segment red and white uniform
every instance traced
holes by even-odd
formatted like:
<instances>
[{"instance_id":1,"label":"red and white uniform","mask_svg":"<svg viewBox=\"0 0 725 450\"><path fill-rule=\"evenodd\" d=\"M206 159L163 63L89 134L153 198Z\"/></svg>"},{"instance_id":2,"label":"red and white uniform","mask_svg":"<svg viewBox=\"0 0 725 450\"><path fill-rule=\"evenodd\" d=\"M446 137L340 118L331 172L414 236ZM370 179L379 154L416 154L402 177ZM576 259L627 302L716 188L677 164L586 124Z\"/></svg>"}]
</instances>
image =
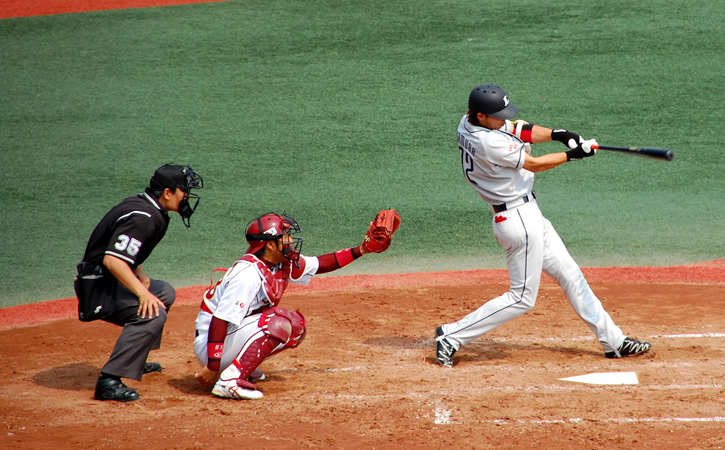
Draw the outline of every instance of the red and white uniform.
<instances>
[{"instance_id":1,"label":"red and white uniform","mask_svg":"<svg viewBox=\"0 0 725 450\"><path fill-rule=\"evenodd\" d=\"M271 287L265 283L265 275L260 268L261 261L253 255L247 254L228 269L222 279L205 293L202 303L202 307L196 319L196 337L194 343L194 352L201 366L208 366L208 353L207 348L209 327L214 316L228 323L226 339L224 343L220 366L221 371L230 366L235 359L245 348L245 344L252 342L263 334L260 319L263 311L274 306L278 303L282 293L269 292ZM318 258L301 255L299 263L300 268L289 275L288 281L295 284L307 285L320 266ZM282 264L269 269L275 276L282 268Z\"/></svg>"}]
</instances>

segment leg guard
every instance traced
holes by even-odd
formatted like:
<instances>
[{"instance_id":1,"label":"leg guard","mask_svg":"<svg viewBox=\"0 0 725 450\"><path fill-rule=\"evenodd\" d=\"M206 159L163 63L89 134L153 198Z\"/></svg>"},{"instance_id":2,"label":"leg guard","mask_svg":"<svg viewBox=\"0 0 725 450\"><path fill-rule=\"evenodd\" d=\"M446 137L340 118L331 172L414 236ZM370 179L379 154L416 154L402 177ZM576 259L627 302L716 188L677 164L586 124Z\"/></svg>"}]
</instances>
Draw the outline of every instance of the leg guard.
<instances>
[{"instance_id":1,"label":"leg guard","mask_svg":"<svg viewBox=\"0 0 725 450\"><path fill-rule=\"evenodd\" d=\"M297 311L291 311L277 307L272 307L263 312L258 325L265 333L285 342L285 347L290 348L294 348L301 344L306 334L306 325L304 316Z\"/></svg>"},{"instance_id":2,"label":"leg guard","mask_svg":"<svg viewBox=\"0 0 725 450\"><path fill-rule=\"evenodd\" d=\"M298 311L289 311L292 328L292 333L289 340L286 344L286 347L294 348L300 345L304 339L306 335L306 322L304 316Z\"/></svg>"},{"instance_id":3,"label":"leg guard","mask_svg":"<svg viewBox=\"0 0 725 450\"><path fill-rule=\"evenodd\" d=\"M265 358L269 357L279 349L284 348L285 341L263 333L257 333L249 340L251 341L242 351L230 367L236 367L239 371L233 375L238 379L238 383L241 387L244 383L248 383L246 380Z\"/></svg>"}]
</instances>

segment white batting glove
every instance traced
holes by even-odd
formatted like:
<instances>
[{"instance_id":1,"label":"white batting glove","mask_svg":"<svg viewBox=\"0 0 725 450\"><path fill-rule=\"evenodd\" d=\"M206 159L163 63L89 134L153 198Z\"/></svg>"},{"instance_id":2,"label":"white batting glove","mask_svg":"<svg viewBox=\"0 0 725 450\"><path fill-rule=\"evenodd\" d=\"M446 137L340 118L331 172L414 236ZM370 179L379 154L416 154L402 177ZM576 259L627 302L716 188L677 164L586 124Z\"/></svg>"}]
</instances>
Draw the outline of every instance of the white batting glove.
<instances>
[{"instance_id":1,"label":"white batting glove","mask_svg":"<svg viewBox=\"0 0 725 450\"><path fill-rule=\"evenodd\" d=\"M584 158L594 156L597 151L591 147L597 144L596 139L584 140L581 137L579 144L574 148L566 152L567 157L567 161L578 161Z\"/></svg>"},{"instance_id":2,"label":"white batting glove","mask_svg":"<svg viewBox=\"0 0 725 450\"><path fill-rule=\"evenodd\" d=\"M581 146L585 153L590 154L588 153L593 152L592 155L596 153L596 149L592 149L592 146L598 146L597 140L593 139L582 141Z\"/></svg>"}]
</instances>

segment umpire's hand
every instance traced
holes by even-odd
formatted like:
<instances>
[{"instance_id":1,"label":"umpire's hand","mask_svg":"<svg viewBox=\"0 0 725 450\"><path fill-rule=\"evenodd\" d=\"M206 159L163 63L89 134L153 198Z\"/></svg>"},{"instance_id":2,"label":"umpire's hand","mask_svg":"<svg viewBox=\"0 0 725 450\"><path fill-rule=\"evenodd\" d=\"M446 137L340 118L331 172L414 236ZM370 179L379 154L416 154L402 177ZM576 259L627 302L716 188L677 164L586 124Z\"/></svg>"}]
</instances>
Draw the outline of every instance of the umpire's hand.
<instances>
[{"instance_id":1,"label":"umpire's hand","mask_svg":"<svg viewBox=\"0 0 725 450\"><path fill-rule=\"evenodd\" d=\"M165 305L155 296L147 290L145 294L144 292L139 298L139 308L137 312L137 315L142 318L154 318L158 316L160 312L159 308L165 308Z\"/></svg>"},{"instance_id":2,"label":"umpire's hand","mask_svg":"<svg viewBox=\"0 0 725 450\"><path fill-rule=\"evenodd\" d=\"M111 255L105 255L103 261L104 267L122 284L139 298L139 308L137 312L138 316L144 318L156 318L159 314L159 307L165 308L165 305L155 296L150 292L143 282L139 279L139 275L133 271L129 265L124 261ZM142 277L149 279L144 274ZM150 286L150 279L148 283Z\"/></svg>"}]
</instances>

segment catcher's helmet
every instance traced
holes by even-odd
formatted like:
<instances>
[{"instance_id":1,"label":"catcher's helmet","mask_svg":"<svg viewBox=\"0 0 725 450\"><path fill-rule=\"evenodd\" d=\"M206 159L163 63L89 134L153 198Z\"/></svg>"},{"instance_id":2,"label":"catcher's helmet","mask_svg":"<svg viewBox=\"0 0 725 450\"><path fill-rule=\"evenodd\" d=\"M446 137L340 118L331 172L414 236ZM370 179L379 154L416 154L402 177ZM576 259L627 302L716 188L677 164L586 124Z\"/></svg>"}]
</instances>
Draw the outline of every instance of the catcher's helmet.
<instances>
[{"instance_id":1,"label":"catcher's helmet","mask_svg":"<svg viewBox=\"0 0 725 450\"><path fill-rule=\"evenodd\" d=\"M518 108L511 103L505 90L497 85L488 83L480 85L473 89L469 96L469 111L475 116L477 112L503 120L513 118L518 112Z\"/></svg>"},{"instance_id":2,"label":"catcher's helmet","mask_svg":"<svg viewBox=\"0 0 725 450\"><path fill-rule=\"evenodd\" d=\"M265 214L251 221L248 225L246 231L246 239L249 243L249 247L246 252L254 254L260 251L265 246L267 241L275 240L284 236L298 233L302 231L297 221L285 211L281 215L271 212ZM298 262L302 244L304 240L300 238L292 238L292 242L283 244L282 252L286 258L293 262Z\"/></svg>"}]
</instances>

